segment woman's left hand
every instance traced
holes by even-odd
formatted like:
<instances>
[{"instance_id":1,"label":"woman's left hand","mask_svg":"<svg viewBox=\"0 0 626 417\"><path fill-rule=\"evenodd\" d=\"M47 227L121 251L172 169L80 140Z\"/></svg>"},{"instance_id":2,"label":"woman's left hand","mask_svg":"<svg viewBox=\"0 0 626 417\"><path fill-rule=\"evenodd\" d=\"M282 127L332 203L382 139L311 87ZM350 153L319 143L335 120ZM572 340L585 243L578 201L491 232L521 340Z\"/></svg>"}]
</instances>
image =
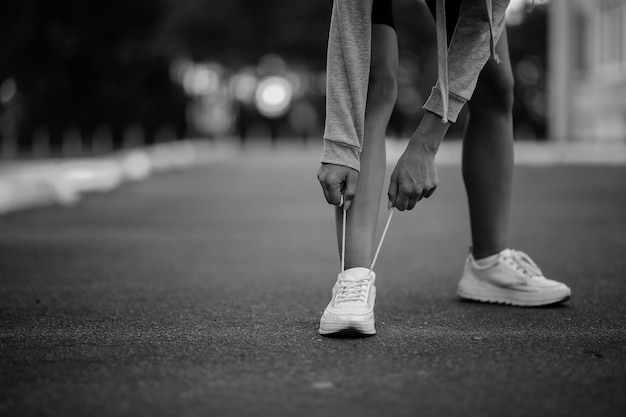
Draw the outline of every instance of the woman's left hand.
<instances>
[{"instance_id":1,"label":"woman's left hand","mask_svg":"<svg viewBox=\"0 0 626 417\"><path fill-rule=\"evenodd\" d=\"M399 160L392 174L388 194L390 207L394 207L401 211L413 209L418 201L431 196L437 188L438 182L437 172L435 164L435 153L408 148L404 153Z\"/></svg>"}]
</instances>

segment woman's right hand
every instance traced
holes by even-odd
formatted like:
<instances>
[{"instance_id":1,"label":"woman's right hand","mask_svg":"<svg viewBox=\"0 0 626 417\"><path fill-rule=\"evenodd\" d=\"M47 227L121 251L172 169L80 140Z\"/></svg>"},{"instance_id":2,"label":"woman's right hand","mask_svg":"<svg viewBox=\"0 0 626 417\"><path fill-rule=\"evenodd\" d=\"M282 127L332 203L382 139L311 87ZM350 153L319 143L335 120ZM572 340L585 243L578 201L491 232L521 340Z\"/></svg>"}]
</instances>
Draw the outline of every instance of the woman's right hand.
<instances>
[{"instance_id":1,"label":"woman's right hand","mask_svg":"<svg viewBox=\"0 0 626 417\"><path fill-rule=\"evenodd\" d=\"M322 163L317 175L317 177L322 187L326 199L328 203L339 207L343 202L346 212L348 209L356 192L356 188L359 174L355 169L340 165L326 163Z\"/></svg>"}]
</instances>

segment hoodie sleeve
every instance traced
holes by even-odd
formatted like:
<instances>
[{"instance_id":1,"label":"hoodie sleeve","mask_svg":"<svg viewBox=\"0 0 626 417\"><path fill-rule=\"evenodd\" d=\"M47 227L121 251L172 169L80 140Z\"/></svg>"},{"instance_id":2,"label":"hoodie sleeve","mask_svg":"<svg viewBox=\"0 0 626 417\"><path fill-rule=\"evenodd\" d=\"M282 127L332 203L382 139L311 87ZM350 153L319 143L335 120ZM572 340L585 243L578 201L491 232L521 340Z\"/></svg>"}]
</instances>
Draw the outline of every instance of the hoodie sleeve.
<instances>
[{"instance_id":1,"label":"hoodie sleeve","mask_svg":"<svg viewBox=\"0 0 626 417\"><path fill-rule=\"evenodd\" d=\"M364 124L371 54L371 20L372 0L334 0L329 35L327 57L326 114L324 136L324 145L321 162L347 166L358 171L360 167L360 153L362 148L364 133Z\"/></svg>"},{"instance_id":2,"label":"hoodie sleeve","mask_svg":"<svg viewBox=\"0 0 626 417\"><path fill-rule=\"evenodd\" d=\"M326 114L324 136L324 145L321 162L347 166L358 171L360 167L360 154L362 149L371 53L371 22L372 0L334 0L329 35L327 57ZM503 30L505 13L510 0L463 0L458 21L449 48L447 48L445 18L437 20L439 52L439 79L424 107L428 110L454 122L463 106L472 96L479 74L490 56L497 58L494 53L494 46ZM438 7L443 7L445 0L437 0ZM440 36L443 32L443 44Z\"/></svg>"},{"instance_id":3,"label":"hoodie sleeve","mask_svg":"<svg viewBox=\"0 0 626 417\"><path fill-rule=\"evenodd\" d=\"M446 54L446 39L445 16L443 9L445 1L437 0L437 36L439 61L439 78L423 108L428 110L452 122L456 121L459 113L466 102L470 100L474 91L480 72L490 57L500 62L495 52L495 46L505 26L505 14L510 0L463 0L461 6L458 20Z\"/></svg>"}]
</instances>

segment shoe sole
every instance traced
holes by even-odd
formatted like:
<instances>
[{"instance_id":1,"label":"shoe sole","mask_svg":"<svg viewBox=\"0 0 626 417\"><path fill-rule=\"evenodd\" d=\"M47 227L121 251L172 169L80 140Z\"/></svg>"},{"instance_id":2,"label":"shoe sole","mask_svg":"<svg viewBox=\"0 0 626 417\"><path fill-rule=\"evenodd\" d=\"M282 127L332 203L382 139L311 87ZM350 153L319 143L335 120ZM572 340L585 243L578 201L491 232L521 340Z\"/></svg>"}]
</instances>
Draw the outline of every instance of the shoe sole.
<instances>
[{"instance_id":1,"label":"shoe sole","mask_svg":"<svg viewBox=\"0 0 626 417\"><path fill-rule=\"evenodd\" d=\"M524 307L534 307L551 305L568 301L571 297L571 293L567 294L547 296L537 299L537 293L517 293L505 292L498 288L488 287L484 286L479 288L474 288L470 289L459 286L456 294L463 299L488 303L500 304Z\"/></svg>"},{"instance_id":2,"label":"shoe sole","mask_svg":"<svg viewBox=\"0 0 626 417\"><path fill-rule=\"evenodd\" d=\"M361 322L350 321L348 322L332 322L324 321L320 322L319 334L324 336L333 335L360 336L358 335L372 335L376 334L374 319Z\"/></svg>"}]
</instances>

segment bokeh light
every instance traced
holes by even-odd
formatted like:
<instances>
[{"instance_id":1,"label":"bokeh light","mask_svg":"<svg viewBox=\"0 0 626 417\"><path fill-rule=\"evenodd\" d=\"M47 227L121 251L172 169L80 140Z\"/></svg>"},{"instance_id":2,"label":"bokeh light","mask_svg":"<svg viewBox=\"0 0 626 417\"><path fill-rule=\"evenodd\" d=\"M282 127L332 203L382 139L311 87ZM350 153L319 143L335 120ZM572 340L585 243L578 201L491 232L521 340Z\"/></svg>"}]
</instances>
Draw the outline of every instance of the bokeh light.
<instances>
[{"instance_id":1,"label":"bokeh light","mask_svg":"<svg viewBox=\"0 0 626 417\"><path fill-rule=\"evenodd\" d=\"M292 96L292 87L288 80L282 77L274 76L270 76L260 81L257 87L255 98L255 104L259 112L266 117L275 118L284 115L287 111L291 102Z\"/></svg>"},{"instance_id":2,"label":"bokeh light","mask_svg":"<svg viewBox=\"0 0 626 417\"><path fill-rule=\"evenodd\" d=\"M5 104L11 101L15 96L17 92L17 86L15 80L12 78L6 78L0 86L0 102Z\"/></svg>"}]
</instances>

